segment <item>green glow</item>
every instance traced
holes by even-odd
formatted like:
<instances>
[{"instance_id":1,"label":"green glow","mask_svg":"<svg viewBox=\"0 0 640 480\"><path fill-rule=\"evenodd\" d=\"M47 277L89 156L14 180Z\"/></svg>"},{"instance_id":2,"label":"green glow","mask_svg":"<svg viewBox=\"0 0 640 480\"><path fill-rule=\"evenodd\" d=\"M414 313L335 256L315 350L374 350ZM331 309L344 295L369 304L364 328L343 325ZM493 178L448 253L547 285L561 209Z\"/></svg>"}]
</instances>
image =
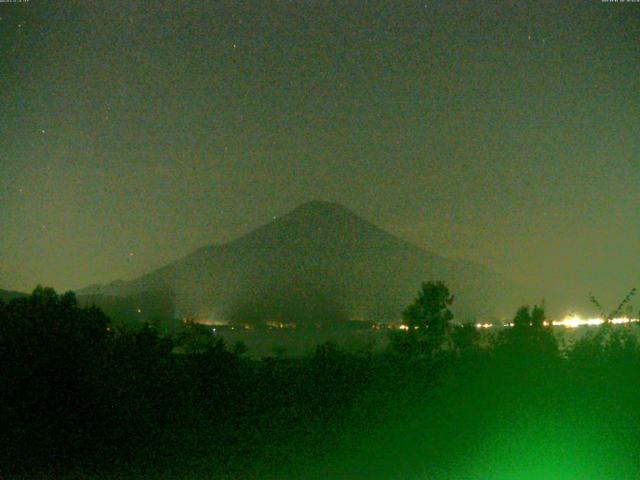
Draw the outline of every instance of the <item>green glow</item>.
<instances>
[{"instance_id":1,"label":"green glow","mask_svg":"<svg viewBox=\"0 0 640 480\"><path fill-rule=\"evenodd\" d=\"M629 452L633 451L633 445L625 444L624 435L616 435L601 418L595 423L586 415L582 418L545 418L530 417L525 425L506 427L489 439L463 461L468 463L458 471L459 478L468 479L501 480L555 480L592 479L613 480L619 478L634 478L638 470Z\"/></svg>"}]
</instances>

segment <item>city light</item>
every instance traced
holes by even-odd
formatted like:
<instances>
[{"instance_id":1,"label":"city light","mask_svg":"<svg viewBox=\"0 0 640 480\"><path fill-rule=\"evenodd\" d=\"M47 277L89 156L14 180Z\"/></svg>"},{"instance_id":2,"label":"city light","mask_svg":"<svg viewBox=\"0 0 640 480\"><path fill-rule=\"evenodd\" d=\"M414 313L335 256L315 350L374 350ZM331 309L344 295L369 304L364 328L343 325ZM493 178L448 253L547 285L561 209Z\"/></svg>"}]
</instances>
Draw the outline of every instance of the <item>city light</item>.
<instances>
[{"instance_id":1,"label":"city light","mask_svg":"<svg viewBox=\"0 0 640 480\"><path fill-rule=\"evenodd\" d=\"M553 326L560 326L568 328L576 328L582 326L598 326L605 323L605 319L601 318L588 318L584 319L575 314L572 314L559 321L553 321ZM619 317L610 320L610 323L618 325L638 322L640 320L626 317Z\"/></svg>"}]
</instances>

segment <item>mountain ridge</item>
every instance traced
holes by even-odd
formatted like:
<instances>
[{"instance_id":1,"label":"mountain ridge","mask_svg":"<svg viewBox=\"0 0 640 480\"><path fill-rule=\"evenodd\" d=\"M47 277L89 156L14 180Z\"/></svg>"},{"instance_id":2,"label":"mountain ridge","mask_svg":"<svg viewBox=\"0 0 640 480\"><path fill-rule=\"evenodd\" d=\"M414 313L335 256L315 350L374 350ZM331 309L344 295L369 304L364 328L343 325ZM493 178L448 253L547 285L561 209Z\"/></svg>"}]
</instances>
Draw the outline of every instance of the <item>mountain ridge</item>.
<instances>
[{"instance_id":1,"label":"mountain ridge","mask_svg":"<svg viewBox=\"0 0 640 480\"><path fill-rule=\"evenodd\" d=\"M466 317L495 315L489 297L499 290L504 291L509 283L489 268L469 261L451 260L423 249L384 230L336 202L311 201L300 205L289 212L227 243L204 246L177 260L129 281L117 281L100 287L92 286L77 291L79 295L93 295L128 296L146 291L170 291L176 299L176 315L204 317L239 322L257 322L271 319L290 320L294 317L304 322L317 323L323 319L369 318L373 320L389 320L399 318L402 307L412 300L422 281L444 280L460 300L454 309Z\"/></svg>"},{"instance_id":2,"label":"mountain ridge","mask_svg":"<svg viewBox=\"0 0 640 480\"><path fill-rule=\"evenodd\" d=\"M23 292L6 290L0 289L0 300L5 301L3 302L8 302L14 299L28 296L28 294Z\"/></svg>"}]
</instances>

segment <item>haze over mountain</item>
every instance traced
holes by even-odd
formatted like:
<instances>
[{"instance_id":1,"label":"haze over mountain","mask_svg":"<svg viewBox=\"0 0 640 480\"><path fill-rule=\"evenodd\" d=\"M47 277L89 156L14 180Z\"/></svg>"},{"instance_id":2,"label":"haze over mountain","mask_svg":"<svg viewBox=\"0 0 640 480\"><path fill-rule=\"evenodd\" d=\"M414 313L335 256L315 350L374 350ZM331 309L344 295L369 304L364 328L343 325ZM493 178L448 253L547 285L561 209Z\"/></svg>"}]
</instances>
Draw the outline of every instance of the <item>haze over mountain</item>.
<instances>
[{"instance_id":1,"label":"haze over mountain","mask_svg":"<svg viewBox=\"0 0 640 480\"><path fill-rule=\"evenodd\" d=\"M375 321L398 320L402 310L414 297L422 281L444 280L455 295L454 310L460 320L487 319L513 312L512 289L506 280L487 267L470 262L446 259L400 239L378 227L337 203L313 201L299 206L289 213L226 244L204 247L181 259L131 281L119 281L103 286L93 285L78 291L79 295L104 295L114 297L139 296L147 292L168 292L175 300L175 315L236 322L258 322L268 320L316 324L335 320L360 319Z\"/></svg>"}]
</instances>

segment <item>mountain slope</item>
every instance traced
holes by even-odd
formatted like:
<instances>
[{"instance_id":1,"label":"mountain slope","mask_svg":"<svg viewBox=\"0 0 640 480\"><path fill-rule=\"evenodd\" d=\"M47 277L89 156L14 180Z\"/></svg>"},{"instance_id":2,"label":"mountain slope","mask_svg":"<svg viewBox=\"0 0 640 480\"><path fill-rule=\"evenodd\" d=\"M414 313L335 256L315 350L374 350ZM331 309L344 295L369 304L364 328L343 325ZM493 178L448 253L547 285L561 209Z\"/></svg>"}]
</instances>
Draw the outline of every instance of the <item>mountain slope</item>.
<instances>
[{"instance_id":1,"label":"mountain slope","mask_svg":"<svg viewBox=\"0 0 640 480\"><path fill-rule=\"evenodd\" d=\"M496 314L496 294L506 294L509 286L502 278L487 268L473 263L449 260L423 250L384 231L339 204L326 202L310 202L300 206L289 213L227 244L202 248L184 258L129 282L117 282L101 287L92 286L77 293L123 296L149 291L171 291L175 297L177 315L194 315L233 321L250 322L273 320L314 323L351 318L385 321L399 318L402 308L412 300L422 280L444 280L456 295L455 309L459 318L486 317Z\"/></svg>"},{"instance_id":2,"label":"mountain slope","mask_svg":"<svg viewBox=\"0 0 640 480\"><path fill-rule=\"evenodd\" d=\"M0 300L5 301L3 302L8 302L16 298L20 298L28 295L25 293L14 291L9 291L0 289Z\"/></svg>"}]
</instances>

